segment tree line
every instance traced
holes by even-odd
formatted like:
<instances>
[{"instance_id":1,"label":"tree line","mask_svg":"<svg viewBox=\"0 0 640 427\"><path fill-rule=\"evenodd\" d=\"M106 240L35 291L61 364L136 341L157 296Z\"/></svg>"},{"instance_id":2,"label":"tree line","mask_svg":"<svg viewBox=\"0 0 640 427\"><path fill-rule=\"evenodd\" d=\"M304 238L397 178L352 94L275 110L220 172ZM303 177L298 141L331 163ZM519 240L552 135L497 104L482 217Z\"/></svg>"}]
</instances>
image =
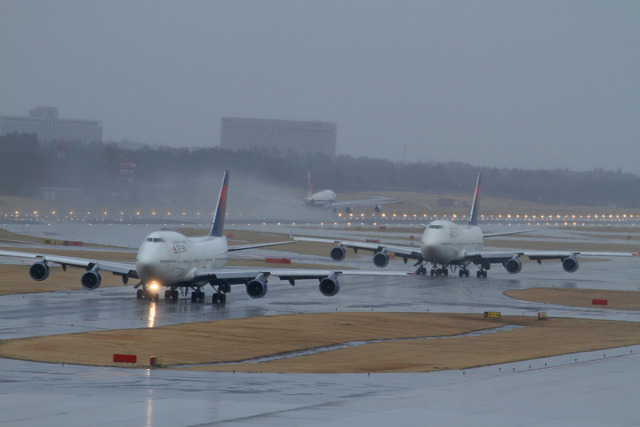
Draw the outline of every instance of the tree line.
<instances>
[{"instance_id":1,"label":"tree line","mask_svg":"<svg viewBox=\"0 0 640 427\"><path fill-rule=\"evenodd\" d=\"M128 192L134 194L133 201L140 197L139 188L158 188L168 198L185 198L184 186L210 192L211 181L217 182L219 172L227 168L246 176L291 188L305 189L307 173L311 172L315 189L330 188L338 192L375 191L411 191L433 193L456 193L467 194L472 190L478 172L483 174L484 194L514 199L557 204L599 206L640 207L640 177L634 174L615 171L597 170L578 172L565 169L547 170L528 170L516 168L486 168L459 162L425 162L403 163L386 160L341 155L334 158L320 155L298 155L294 153L278 156L268 152L232 151L219 148L180 148L145 146L129 148L113 143L90 143L69 142L63 145L39 143L35 134L12 134L0 136L0 194L35 198L42 187L73 188L85 193ZM135 163L135 185L120 179L120 165L126 159Z\"/></svg>"}]
</instances>

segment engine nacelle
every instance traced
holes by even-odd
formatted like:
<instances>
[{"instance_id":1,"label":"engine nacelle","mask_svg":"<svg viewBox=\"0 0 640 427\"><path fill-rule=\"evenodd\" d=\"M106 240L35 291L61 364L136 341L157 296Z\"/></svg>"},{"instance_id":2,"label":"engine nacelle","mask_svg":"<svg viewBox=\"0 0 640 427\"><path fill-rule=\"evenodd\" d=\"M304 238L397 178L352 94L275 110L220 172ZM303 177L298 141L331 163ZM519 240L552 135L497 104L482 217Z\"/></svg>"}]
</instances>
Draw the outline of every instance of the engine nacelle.
<instances>
[{"instance_id":1,"label":"engine nacelle","mask_svg":"<svg viewBox=\"0 0 640 427\"><path fill-rule=\"evenodd\" d=\"M566 272L572 273L574 272L578 269L579 265L578 261L574 255L571 256L566 258L562 260L562 264L563 268Z\"/></svg>"},{"instance_id":2,"label":"engine nacelle","mask_svg":"<svg viewBox=\"0 0 640 427\"><path fill-rule=\"evenodd\" d=\"M373 262L376 266L381 268L386 267L389 261L389 257L387 253L383 249L383 251L376 253L373 258Z\"/></svg>"},{"instance_id":3,"label":"engine nacelle","mask_svg":"<svg viewBox=\"0 0 640 427\"><path fill-rule=\"evenodd\" d=\"M257 278L250 281L246 284L246 291L249 296L253 298L261 298L267 294L268 288L266 281L261 279Z\"/></svg>"},{"instance_id":4,"label":"engine nacelle","mask_svg":"<svg viewBox=\"0 0 640 427\"><path fill-rule=\"evenodd\" d=\"M81 283L84 288L88 290L94 290L100 286L101 282L101 277L99 273L97 268L93 268L93 269L84 273L81 278Z\"/></svg>"},{"instance_id":5,"label":"engine nacelle","mask_svg":"<svg viewBox=\"0 0 640 427\"><path fill-rule=\"evenodd\" d=\"M340 287L339 283L337 279L333 277L326 277L320 281L319 285L319 289L321 293L325 296L332 296L336 295L339 291Z\"/></svg>"},{"instance_id":6,"label":"engine nacelle","mask_svg":"<svg viewBox=\"0 0 640 427\"><path fill-rule=\"evenodd\" d=\"M340 245L337 246L331 249L330 254L331 258L336 261L341 261L345 259L346 253L345 248Z\"/></svg>"},{"instance_id":7,"label":"engine nacelle","mask_svg":"<svg viewBox=\"0 0 640 427\"><path fill-rule=\"evenodd\" d=\"M516 274L520 272L522 267L522 262L518 259L519 258L515 256L509 260L504 264L505 268L508 272L512 274Z\"/></svg>"},{"instance_id":8,"label":"engine nacelle","mask_svg":"<svg viewBox=\"0 0 640 427\"><path fill-rule=\"evenodd\" d=\"M32 279L36 281L41 281L46 279L50 275L50 270L47 264L43 261L32 264L29 269L29 273Z\"/></svg>"},{"instance_id":9,"label":"engine nacelle","mask_svg":"<svg viewBox=\"0 0 640 427\"><path fill-rule=\"evenodd\" d=\"M353 208L351 207L346 207L345 210L345 212L349 214L353 212Z\"/></svg>"},{"instance_id":10,"label":"engine nacelle","mask_svg":"<svg viewBox=\"0 0 640 427\"><path fill-rule=\"evenodd\" d=\"M383 207L379 204L376 204L374 207L374 211L378 213L379 212L381 212L382 208Z\"/></svg>"}]
</instances>

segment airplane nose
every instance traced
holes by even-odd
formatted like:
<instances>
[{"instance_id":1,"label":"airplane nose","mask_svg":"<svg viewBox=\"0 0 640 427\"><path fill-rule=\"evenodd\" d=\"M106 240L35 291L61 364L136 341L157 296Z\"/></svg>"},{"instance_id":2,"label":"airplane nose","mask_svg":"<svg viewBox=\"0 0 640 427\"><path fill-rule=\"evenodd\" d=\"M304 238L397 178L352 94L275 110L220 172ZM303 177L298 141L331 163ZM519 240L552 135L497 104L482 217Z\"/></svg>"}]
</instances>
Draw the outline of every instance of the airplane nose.
<instances>
[{"instance_id":1,"label":"airplane nose","mask_svg":"<svg viewBox=\"0 0 640 427\"><path fill-rule=\"evenodd\" d=\"M148 280L150 278L154 277L156 274L156 269L155 269L153 264L141 262L137 262L136 264L136 268L138 272L139 277L144 280Z\"/></svg>"}]
</instances>

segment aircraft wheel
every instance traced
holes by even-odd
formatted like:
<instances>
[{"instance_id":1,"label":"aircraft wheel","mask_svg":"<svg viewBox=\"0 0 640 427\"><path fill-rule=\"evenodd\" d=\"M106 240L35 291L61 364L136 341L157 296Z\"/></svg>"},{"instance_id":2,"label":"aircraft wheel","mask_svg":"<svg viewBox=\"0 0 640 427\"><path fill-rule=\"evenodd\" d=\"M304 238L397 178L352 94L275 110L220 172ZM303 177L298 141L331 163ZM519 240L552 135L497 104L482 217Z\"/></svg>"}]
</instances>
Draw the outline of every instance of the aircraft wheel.
<instances>
[{"instance_id":1,"label":"aircraft wheel","mask_svg":"<svg viewBox=\"0 0 640 427\"><path fill-rule=\"evenodd\" d=\"M476 276L478 277L476 278L481 278L482 276L482 271L477 271Z\"/></svg>"},{"instance_id":2,"label":"aircraft wheel","mask_svg":"<svg viewBox=\"0 0 640 427\"><path fill-rule=\"evenodd\" d=\"M433 267L430 271L430 276L435 276L436 274L435 268L434 270Z\"/></svg>"},{"instance_id":3,"label":"aircraft wheel","mask_svg":"<svg viewBox=\"0 0 640 427\"><path fill-rule=\"evenodd\" d=\"M464 277L465 275L465 270L460 270L459 273L459 277Z\"/></svg>"},{"instance_id":4,"label":"aircraft wheel","mask_svg":"<svg viewBox=\"0 0 640 427\"><path fill-rule=\"evenodd\" d=\"M138 289L136 295L137 299L142 299L144 295L144 293L142 289Z\"/></svg>"},{"instance_id":5,"label":"aircraft wheel","mask_svg":"<svg viewBox=\"0 0 640 427\"><path fill-rule=\"evenodd\" d=\"M467 270L465 270L465 276L468 278L470 274L470 272L467 268Z\"/></svg>"},{"instance_id":6,"label":"aircraft wheel","mask_svg":"<svg viewBox=\"0 0 640 427\"><path fill-rule=\"evenodd\" d=\"M442 273L443 271L443 274L445 277L448 276L448 270L447 268L443 268Z\"/></svg>"},{"instance_id":7,"label":"aircraft wheel","mask_svg":"<svg viewBox=\"0 0 640 427\"><path fill-rule=\"evenodd\" d=\"M196 290L195 292L194 290L191 294L191 302L196 302L198 298Z\"/></svg>"},{"instance_id":8,"label":"aircraft wheel","mask_svg":"<svg viewBox=\"0 0 640 427\"><path fill-rule=\"evenodd\" d=\"M168 300L172 298L172 294L170 290L166 289L168 290L165 290L165 292L164 296L165 300Z\"/></svg>"},{"instance_id":9,"label":"aircraft wheel","mask_svg":"<svg viewBox=\"0 0 640 427\"><path fill-rule=\"evenodd\" d=\"M171 292L171 298L175 301L177 301L179 298L179 291L176 289Z\"/></svg>"}]
</instances>

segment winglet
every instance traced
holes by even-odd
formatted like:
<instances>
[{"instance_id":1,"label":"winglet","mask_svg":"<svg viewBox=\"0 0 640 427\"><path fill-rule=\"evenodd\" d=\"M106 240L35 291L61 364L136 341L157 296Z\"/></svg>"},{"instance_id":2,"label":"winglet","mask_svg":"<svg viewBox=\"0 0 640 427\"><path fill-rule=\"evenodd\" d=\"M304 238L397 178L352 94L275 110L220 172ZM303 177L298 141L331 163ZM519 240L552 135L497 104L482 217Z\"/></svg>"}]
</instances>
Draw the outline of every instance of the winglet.
<instances>
[{"instance_id":1,"label":"winglet","mask_svg":"<svg viewBox=\"0 0 640 427\"><path fill-rule=\"evenodd\" d=\"M222 185L220 192L218 201L215 213L213 218L209 236L222 237L223 233L224 224L226 207L229 176L229 172L228 168L225 172Z\"/></svg>"},{"instance_id":2,"label":"winglet","mask_svg":"<svg viewBox=\"0 0 640 427\"><path fill-rule=\"evenodd\" d=\"M478 210L479 210L478 206L479 196L481 184L481 174L479 173L477 178L477 182L473 201L472 205L468 225L478 226L478 214L479 216Z\"/></svg>"}]
</instances>

